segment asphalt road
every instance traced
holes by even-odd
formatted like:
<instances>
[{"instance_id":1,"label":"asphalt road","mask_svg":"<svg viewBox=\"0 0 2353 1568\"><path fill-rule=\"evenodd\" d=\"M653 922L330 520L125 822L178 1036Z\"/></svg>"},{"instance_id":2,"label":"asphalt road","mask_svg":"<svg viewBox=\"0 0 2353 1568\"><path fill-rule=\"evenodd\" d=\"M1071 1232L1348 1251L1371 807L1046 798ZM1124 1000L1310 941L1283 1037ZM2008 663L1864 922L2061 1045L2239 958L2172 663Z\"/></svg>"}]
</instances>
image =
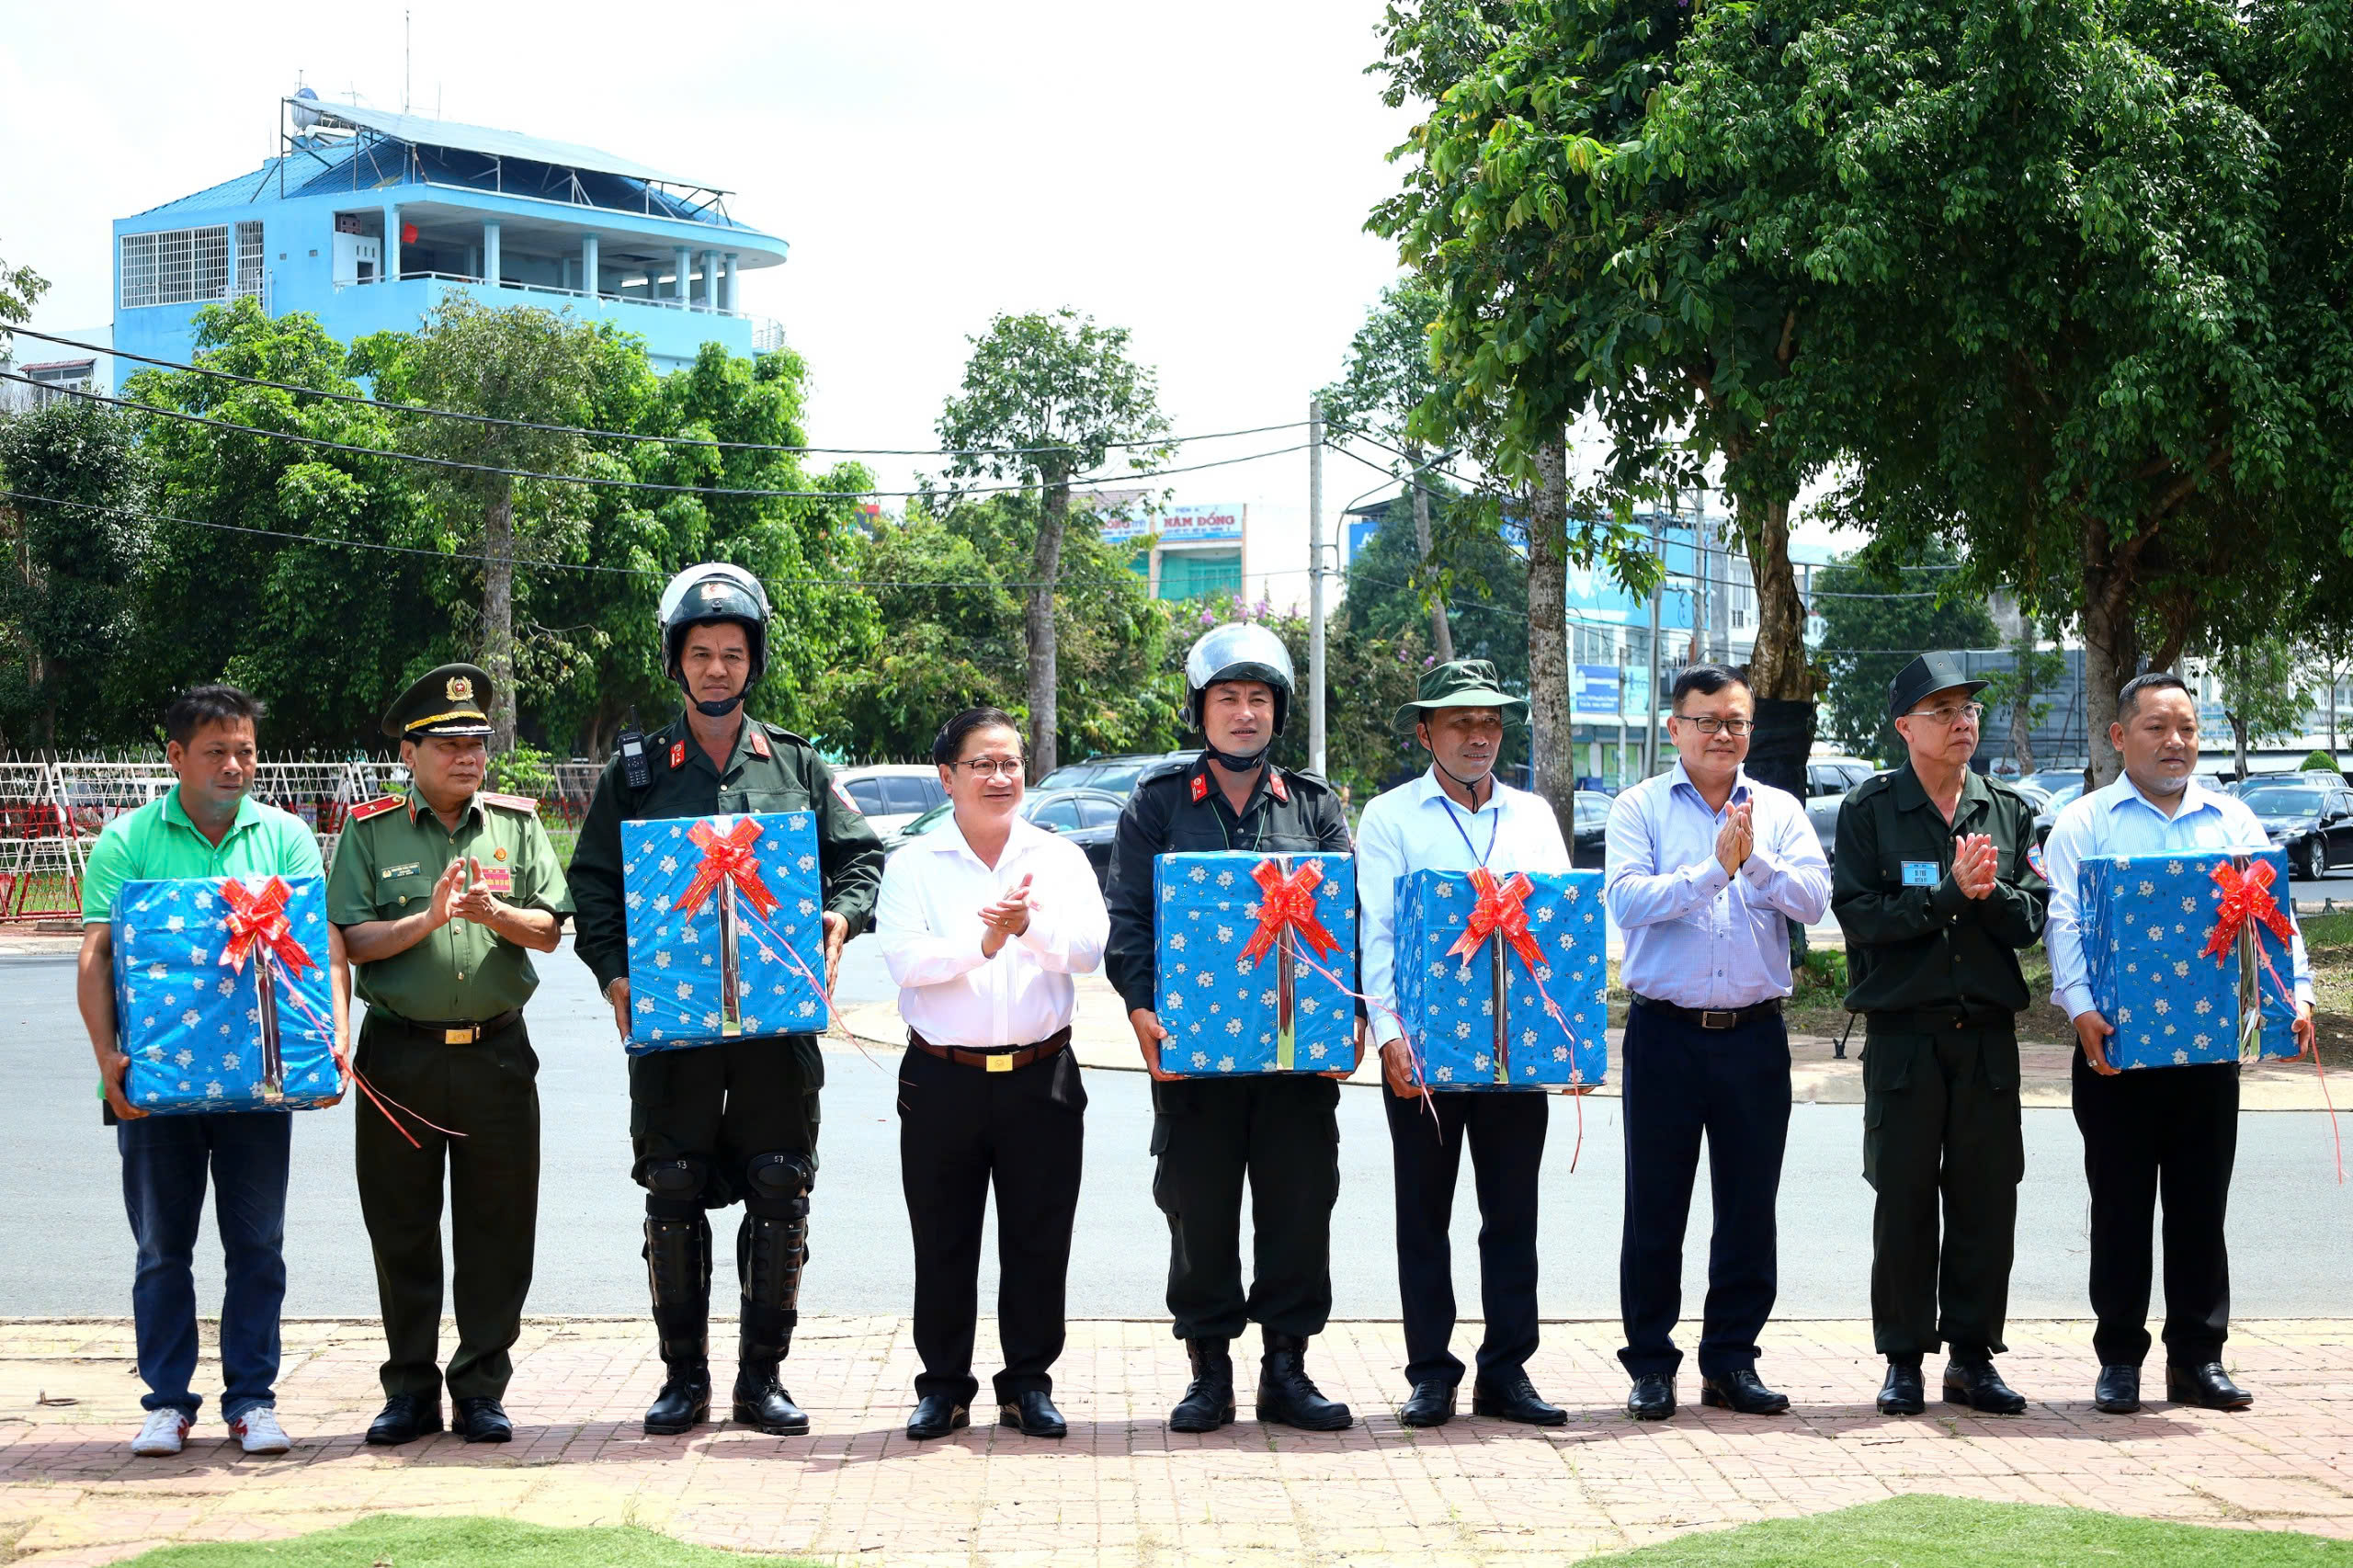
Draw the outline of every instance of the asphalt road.
<instances>
[{"instance_id":1,"label":"asphalt road","mask_svg":"<svg viewBox=\"0 0 2353 1568\"><path fill-rule=\"evenodd\" d=\"M133 1251L118 1203L119 1162L98 1117L85 1039L73 1006L71 956L0 957L0 1089L15 1146L0 1220L0 1315L127 1313ZM621 1053L586 971L566 949L541 962L545 982L529 1015L542 1069L544 1157L533 1312L635 1313L645 1308L637 1236L642 1195L628 1180L627 1096ZM2341 1314L2353 1274L2353 1188L2336 1185L2325 1117L2279 1112L2244 1117L2231 1226L2239 1316ZM831 1053L805 1307L819 1312L904 1312L911 1300L911 1259L898 1176L892 1057ZM1148 1081L1138 1073L1091 1071L1086 1172L1069 1286L1074 1317L1160 1318L1167 1238L1150 1195ZM1866 1314L1870 1194L1859 1176L1860 1108L1797 1106L1780 1198L1781 1314L1856 1319ZM1548 1317L1614 1318L1622 1153L1617 1101L1590 1101L1580 1124L1574 1102L1555 1097L1544 1174L1542 1304ZM351 1120L353 1102L297 1116L287 1242L290 1315L369 1315L377 1310L372 1270L350 1172ZM2012 1311L2017 1317L2085 1315L2086 1203L2078 1135L2066 1111L2029 1110ZM1387 1134L1376 1089L1348 1086L1341 1100L1343 1180L1333 1245L1337 1316L1379 1319L1397 1312ZM1475 1313L1477 1218L1466 1171L1456 1213L1458 1296ZM842 986L845 1002L891 995L870 942L852 944ZM1686 1301L1695 1313L1703 1290L1708 1199L1704 1173L1694 1203ZM199 1253L199 1299L212 1311L219 1300L218 1252L210 1219Z\"/></svg>"}]
</instances>

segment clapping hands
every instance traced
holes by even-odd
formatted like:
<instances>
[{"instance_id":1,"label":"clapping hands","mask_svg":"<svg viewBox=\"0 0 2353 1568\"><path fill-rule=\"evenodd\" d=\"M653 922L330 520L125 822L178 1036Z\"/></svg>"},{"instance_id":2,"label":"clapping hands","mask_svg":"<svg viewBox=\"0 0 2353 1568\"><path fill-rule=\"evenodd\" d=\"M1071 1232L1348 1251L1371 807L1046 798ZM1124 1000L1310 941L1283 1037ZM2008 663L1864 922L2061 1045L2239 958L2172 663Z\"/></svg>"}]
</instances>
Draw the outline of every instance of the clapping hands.
<instances>
[{"instance_id":1,"label":"clapping hands","mask_svg":"<svg viewBox=\"0 0 2353 1568\"><path fill-rule=\"evenodd\" d=\"M1754 835L1752 804L1745 801L1729 807L1716 840L1716 858L1729 874L1736 874L1754 849Z\"/></svg>"},{"instance_id":2,"label":"clapping hands","mask_svg":"<svg viewBox=\"0 0 2353 1568\"><path fill-rule=\"evenodd\" d=\"M1990 836L1984 835L1967 835L1962 836L1956 850L1950 874L1963 894L1972 899L1984 899L1994 891L1998 874L1999 854Z\"/></svg>"},{"instance_id":3,"label":"clapping hands","mask_svg":"<svg viewBox=\"0 0 2353 1568\"><path fill-rule=\"evenodd\" d=\"M1034 905L1029 896L1031 876L1025 873L1018 882L995 902L983 907L979 913L984 927L981 947L984 957L994 958L1008 938L1023 935L1028 930Z\"/></svg>"}]
</instances>

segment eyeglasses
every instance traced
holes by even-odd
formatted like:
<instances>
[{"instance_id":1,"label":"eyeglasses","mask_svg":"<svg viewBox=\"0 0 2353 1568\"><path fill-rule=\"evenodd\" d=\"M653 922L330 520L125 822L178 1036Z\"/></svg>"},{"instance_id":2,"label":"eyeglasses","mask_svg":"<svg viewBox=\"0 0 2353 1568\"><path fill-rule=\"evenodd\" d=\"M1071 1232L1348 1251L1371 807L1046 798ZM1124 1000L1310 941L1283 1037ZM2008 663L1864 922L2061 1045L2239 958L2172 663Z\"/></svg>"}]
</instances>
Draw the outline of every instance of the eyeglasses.
<instances>
[{"instance_id":1,"label":"eyeglasses","mask_svg":"<svg viewBox=\"0 0 2353 1568\"><path fill-rule=\"evenodd\" d=\"M1672 718L1696 728L1703 735L1711 737L1721 733L1735 738L1745 737L1753 731L1755 721L1745 718L1720 718L1710 716L1698 717L1672 714Z\"/></svg>"},{"instance_id":2,"label":"eyeglasses","mask_svg":"<svg viewBox=\"0 0 2353 1568\"><path fill-rule=\"evenodd\" d=\"M1980 721L1984 710L1984 704L1972 701L1955 705L1941 706L1933 710L1916 710L1907 716L1925 719L1940 727L1949 727L1965 721L1972 725Z\"/></svg>"},{"instance_id":3,"label":"eyeglasses","mask_svg":"<svg viewBox=\"0 0 2353 1568\"><path fill-rule=\"evenodd\" d=\"M1019 758L975 758L957 762L950 766L965 770L968 776L976 780L1000 775L1012 778L1019 778L1025 770Z\"/></svg>"}]
</instances>

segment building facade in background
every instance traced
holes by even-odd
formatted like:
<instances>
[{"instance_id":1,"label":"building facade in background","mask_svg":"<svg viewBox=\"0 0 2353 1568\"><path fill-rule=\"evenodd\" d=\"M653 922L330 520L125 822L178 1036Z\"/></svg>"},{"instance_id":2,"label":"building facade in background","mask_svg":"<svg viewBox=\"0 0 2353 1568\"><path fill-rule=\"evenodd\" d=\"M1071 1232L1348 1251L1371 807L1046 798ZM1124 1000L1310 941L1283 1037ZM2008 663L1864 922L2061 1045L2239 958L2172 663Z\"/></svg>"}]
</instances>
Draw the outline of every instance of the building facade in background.
<instances>
[{"instance_id":1,"label":"building facade in background","mask_svg":"<svg viewBox=\"0 0 2353 1568\"><path fill-rule=\"evenodd\" d=\"M781 328L740 308L741 273L783 263L787 244L729 216L722 189L609 153L502 131L316 100L307 90L283 102L282 152L255 170L114 223L115 309L112 347L180 362L188 358L194 316L204 305L253 297L272 315L306 311L344 343L380 330L414 330L447 292L467 292L489 306L533 304L616 324L642 337L657 371L689 363L706 342L743 356L782 346Z\"/></svg>"},{"instance_id":2,"label":"building facade in background","mask_svg":"<svg viewBox=\"0 0 2353 1568\"><path fill-rule=\"evenodd\" d=\"M1207 504L1164 506L1155 512L1145 511L1139 492L1127 496L1112 492L1098 499L1101 536L1108 544L1135 548L1131 568L1149 581L1151 597L1170 601L1218 596L1241 597L1248 567L1247 506L1241 504Z\"/></svg>"}]
</instances>

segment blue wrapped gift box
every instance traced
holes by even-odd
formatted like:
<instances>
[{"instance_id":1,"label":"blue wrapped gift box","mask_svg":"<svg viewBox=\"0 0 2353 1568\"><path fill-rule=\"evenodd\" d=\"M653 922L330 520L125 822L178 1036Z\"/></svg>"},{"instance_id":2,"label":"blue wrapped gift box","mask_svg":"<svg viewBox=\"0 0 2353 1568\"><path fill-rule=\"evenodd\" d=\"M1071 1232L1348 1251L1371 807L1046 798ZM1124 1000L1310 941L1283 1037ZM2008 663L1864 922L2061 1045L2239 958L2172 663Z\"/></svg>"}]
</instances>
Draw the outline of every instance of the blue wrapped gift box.
<instances>
[{"instance_id":1,"label":"blue wrapped gift box","mask_svg":"<svg viewBox=\"0 0 2353 1568\"><path fill-rule=\"evenodd\" d=\"M1186 1077L1345 1071L1353 1063L1356 908L1353 858L1344 854L1170 853L1155 858L1157 1012L1170 1037L1162 1045L1162 1070Z\"/></svg>"},{"instance_id":2,"label":"blue wrapped gift box","mask_svg":"<svg viewBox=\"0 0 2353 1568\"><path fill-rule=\"evenodd\" d=\"M813 812L798 812L623 822L621 835L632 1031L627 1049L631 1054L706 1045L732 1039L819 1032L831 1016L824 990L823 887Z\"/></svg>"},{"instance_id":3,"label":"blue wrapped gift box","mask_svg":"<svg viewBox=\"0 0 2353 1568\"><path fill-rule=\"evenodd\" d=\"M2288 865L2277 848L2240 855L2205 851L2086 858L2079 869L2083 942L2095 1007L2116 1028L2107 1046L2109 1061L2125 1069L2289 1057L2299 1053L2292 1033L2294 978L2288 942L2262 919L2237 921L2218 955L2208 950L2224 913L2225 881L2261 881L2256 867L2269 866L2271 879L2258 890L2287 923Z\"/></svg>"},{"instance_id":4,"label":"blue wrapped gift box","mask_svg":"<svg viewBox=\"0 0 2353 1568\"><path fill-rule=\"evenodd\" d=\"M126 881L117 895L109 924L119 1048L131 1058L124 1090L131 1104L154 1113L303 1109L334 1100L343 1090L341 1071L335 1062L324 877L151 880Z\"/></svg>"},{"instance_id":5,"label":"blue wrapped gift box","mask_svg":"<svg viewBox=\"0 0 2353 1568\"><path fill-rule=\"evenodd\" d=\"M1608 1066L1605 932L1601 872L1518 873L1499 878L1484 872L1415 870L1397 879L1394 983L1403 1031L1415 1049L1424 1085L1434 1090L1544 1088L1603 1083Z\"/></svg>"}]
</instances>

